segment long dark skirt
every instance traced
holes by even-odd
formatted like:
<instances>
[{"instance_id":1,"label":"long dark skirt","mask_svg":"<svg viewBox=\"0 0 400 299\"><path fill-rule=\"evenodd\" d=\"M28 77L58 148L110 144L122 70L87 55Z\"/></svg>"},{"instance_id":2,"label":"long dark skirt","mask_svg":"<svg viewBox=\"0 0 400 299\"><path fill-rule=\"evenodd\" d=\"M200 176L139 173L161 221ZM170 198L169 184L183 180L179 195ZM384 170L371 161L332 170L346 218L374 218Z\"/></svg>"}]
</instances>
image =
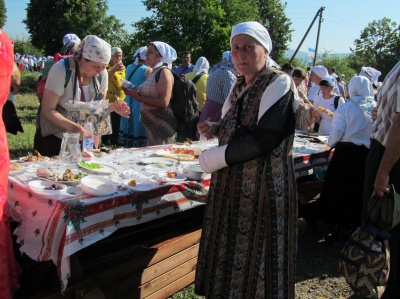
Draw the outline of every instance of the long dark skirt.
<instances>
[{"instance_id":1,"label":"long dark skirt","mask_svg":"<svg viewBox=\"0 0 400 299\"><path fill-rule=\"evenodd\" d=\"M338 224L347 227L352 224L357 226L361 223L361 219L363 203L363 189L365 170L365 164L369 149L364 146L359 146L349 142L340 142L336 145L334 154L328 168L319 200L317 200L316 215L316 219L332 224Z\"/></svg>"}]
</instances>

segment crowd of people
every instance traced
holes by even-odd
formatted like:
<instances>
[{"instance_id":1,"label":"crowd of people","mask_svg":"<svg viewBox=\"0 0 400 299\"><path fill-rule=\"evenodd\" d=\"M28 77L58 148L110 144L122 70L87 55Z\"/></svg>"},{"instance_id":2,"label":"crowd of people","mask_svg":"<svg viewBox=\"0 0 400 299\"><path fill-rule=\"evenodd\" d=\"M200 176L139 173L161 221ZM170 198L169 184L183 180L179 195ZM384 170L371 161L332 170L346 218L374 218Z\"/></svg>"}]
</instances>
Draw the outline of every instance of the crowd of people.
<instances>
[{"instance_id":1,"label":"crowd of people","mask_svg":"<svg viewBox=\"0 0 400 299\"><path fill-rule=\"evenodd\" d=\"M223 53L221 61L211 66L204 55L193 65L190 51L182 52L182 65L172 67L178 52L170 45L161 41L154 41L136 50L133 63L125 67L121 49L94 35L87 36L81 40L74 34L64 36L62 49L52 59L13 55L5 33L0 31L2 64L7 62L7 68L1 68L1 101L3 105L9 92L12 64L15 59L25 69L42 70L40 101L34 147L43 155L54 156L59 154L63 132L75 132L83 136L88 133L83 126L68 118L68 101L89 102L108 99L112 134L102 136L103 144L114 147L139 147L174 143L179 124L170 106L175 76L184 76L195 84L197 91L198 110L196 120L186 124L188 135L194 141L201 135L207 138L217 137L219 146L205 151L199 156L199 163L204 171L212 174L205 212L197 266L195 286L196 292L209 298L295 298L295 259L297 247L297 229L298 209L295 172L291 153L295 129L328 136L328 144L335 150L327 172L319 200L300 207L300 213L316 231L320 220L332 224L331 242L340 242L344 237L343 232L350 227L367 221L365 206L374 189L381 197L391 183L400 189L400 118L395 117L400 108L400 65L396 65L381 85L378 81L379 71L371 68L364 68L346 84L343 76L338 76L334 67L330 71L321 64L305 70L287 63L281 67L269 57L274 45L266 28L258 22L243 22L233 27L230 39L231 49ZM0 295L7 299L18 286L18 268L12 253L7 211L7 181L9 157L5 154L1 161L0 227L2 241L0 265L9 271L0 271ZM391 270L388 284L382 298L400 298L400 254L399 245L400 227L396 227L390 232ZM0 126L0 146L7 146L4 127ZM129 81L133 86L124 85L124 80Z\"/></svg>"}]
</instances>

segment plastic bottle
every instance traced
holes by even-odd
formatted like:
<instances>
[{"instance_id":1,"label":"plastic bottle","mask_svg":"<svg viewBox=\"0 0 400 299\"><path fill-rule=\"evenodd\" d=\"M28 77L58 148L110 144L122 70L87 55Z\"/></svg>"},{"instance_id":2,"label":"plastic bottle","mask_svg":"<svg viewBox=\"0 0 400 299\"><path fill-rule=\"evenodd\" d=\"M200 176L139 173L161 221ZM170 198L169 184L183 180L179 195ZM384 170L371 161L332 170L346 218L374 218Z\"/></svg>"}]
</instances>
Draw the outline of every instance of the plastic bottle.
<instances>
[{"instance_id":1,"label":"plastic bottle","mask_svg":"<svg viewBox=\"0 0 400 299\"><path fill-rule=\"evenodd\" d=\"M86 150L92 151L94 147L93 137L94 129L93 131L93 126L91 122L87 122L84 126L85 130L90 133L85 133L85 134L83 138L82 145L83 150L88 149Z\"/></svg>"},{"instance_id":2,"label":"plastic bottle","mask_svg":"<svg viewBox=\"0 0 400 299\"><path fill-rule=\"evenodd\" d=\"M120 82L121 81L123 86L128 90L133 90L135 86L130 82L122 78L120 78Z\"/></svg>"}]
</instances>

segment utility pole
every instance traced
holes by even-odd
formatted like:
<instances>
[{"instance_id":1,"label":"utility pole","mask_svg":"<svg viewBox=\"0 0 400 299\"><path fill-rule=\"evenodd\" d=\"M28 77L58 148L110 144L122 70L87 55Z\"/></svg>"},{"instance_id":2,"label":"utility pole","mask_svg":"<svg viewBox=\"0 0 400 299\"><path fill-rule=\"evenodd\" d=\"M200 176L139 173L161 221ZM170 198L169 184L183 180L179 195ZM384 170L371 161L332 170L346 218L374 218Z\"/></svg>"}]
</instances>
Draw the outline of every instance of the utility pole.
<instances>
[{"instance_id":1,"label":"utility pole","mask_svg":"<svg viewBox=\"0 0 400 299\"><path fill-rule=\"evenodd\" d=\"M319 11L319 23L317 37L316 43L315 52L313 63L313 66L315 66L317 57L318 49L319 40L321 24L322 22L322 13L325 8L326 7L321 7Z\"/></svg>"},{"instance_id":2,"label":"utility pole","mask_svg":"<svg viewBox=\"0 0 400 299\"><path fill-rule=\"evenodd\" d=\"M297 53L302 45L312 27L314 23L318 16L320 16L320 24L321 22L322 12L325 8L326 7L321 7L317 12L308 29L307 30L300 43L293 55L290 61L291 64L292 62L297 54ZM315 58L317 53L315 52L314 59L314 63L313 67L315 64ZM318 47L318 38L317 40L317 45ZM318 32L318 37L319 35L319 30ZM316 49L317 52L317 47Z\"/></svg>"}]
</instances>

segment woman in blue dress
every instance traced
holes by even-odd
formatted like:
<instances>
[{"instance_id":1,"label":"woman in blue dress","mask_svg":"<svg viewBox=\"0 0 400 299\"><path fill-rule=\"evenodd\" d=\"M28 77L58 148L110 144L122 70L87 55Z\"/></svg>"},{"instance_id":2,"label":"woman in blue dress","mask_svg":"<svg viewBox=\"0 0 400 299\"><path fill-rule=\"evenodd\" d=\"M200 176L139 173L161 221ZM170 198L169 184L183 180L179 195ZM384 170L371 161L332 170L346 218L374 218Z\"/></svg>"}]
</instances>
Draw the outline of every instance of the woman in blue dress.
<instances>
[{"instance_id":1,"label":"woman in blue dress","mask_svg":"<svg viewBox=\"0 0 400 299\"><path fill-rule=\"evenodd\" d=\"M119 134L118 139L118 143L125 148L142 147L147 145L146 131L142 123L140 109L141 103L126 94L125 101L131 110L130 118L121 118ZM147 47L141 47L134 54L135 61L127 67L126 74L126 79L136 86L141 85L146 79L151 72L151 69L144 65L146 58Z\"/></svg>"}]
</instances>

